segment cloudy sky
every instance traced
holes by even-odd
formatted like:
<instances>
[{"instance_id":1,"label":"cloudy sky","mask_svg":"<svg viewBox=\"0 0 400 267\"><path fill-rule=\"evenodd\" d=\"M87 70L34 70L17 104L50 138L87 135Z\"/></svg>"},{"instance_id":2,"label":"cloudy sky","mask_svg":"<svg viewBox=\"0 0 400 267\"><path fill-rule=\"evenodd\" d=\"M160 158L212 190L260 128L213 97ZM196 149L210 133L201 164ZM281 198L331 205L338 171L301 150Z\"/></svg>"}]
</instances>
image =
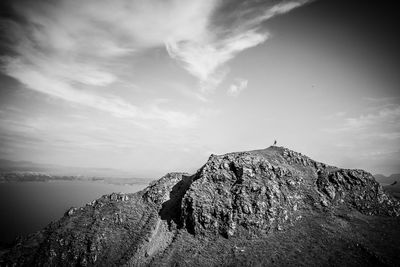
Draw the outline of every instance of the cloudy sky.
<instances>
[{"instance_id":1,"label":"cloudy sky","mask_svg":"<svg viewBox=\"0 0 400 267\"><path fill-rule=\"evenodd\" d=\"M218 154L269 147L276 138L279 144L303 153L317 160L347 168L362 168L373 173L400 173L400 75L398 17L390 3L367 3L363 1L323 0L316 1L298 0L279 1L257 0L84 0L15 0L0 2L0 159L25 160L41 163L94 168L103 167L127 170L138 176L157 177L169 171L194 171L203 164L211 153Z\"/></svg>"}]
</instances>

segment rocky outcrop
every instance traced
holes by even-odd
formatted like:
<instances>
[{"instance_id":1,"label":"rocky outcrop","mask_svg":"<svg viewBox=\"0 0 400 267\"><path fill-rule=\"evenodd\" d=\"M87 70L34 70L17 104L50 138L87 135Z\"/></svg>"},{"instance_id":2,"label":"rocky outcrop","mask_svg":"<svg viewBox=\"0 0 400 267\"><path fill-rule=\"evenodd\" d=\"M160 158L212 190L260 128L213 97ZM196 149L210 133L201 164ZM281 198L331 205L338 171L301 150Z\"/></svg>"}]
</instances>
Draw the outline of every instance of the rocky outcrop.
<instances>
[{"instance_id":1,"label":"rocky outcrop","mask_svg":"<svg viewBox=\"0 0 400 267\"><path fill-rule=\"evenodd\" d=\"M174 173L169 173L164 176L158 180L151 183L144 191L143 198L148 201L153 203L161 207L162 204L170 200L170 195L173 190L174 186L176 186L181 181L183 177L190 176L190 175L186 173L172 172Z\"/></svg>"},{"instance_id":2,"label":"rocky outcrop","mask_svg":"<svg viewBox=\"0 0 400 267\"><path fill-rule=\"evenodd\" d=\"M351 208L355 208L359 211L365 214L370 215L400 216L400 210L398 201L397 201L385 193L381 185L377 182L371 174L361 170L332 169L334 170L318 170L317 189L321 197L321 204L326 207L341 205L345 205Z\"/></svg>"},{"instance_id":3,"label":"rocky outcrop","mask_svg":"<svg viewBox=\"0 0 400 267\"><path fill-rule=\"evenodd\" d=\"M180 264L187 265L223 265L224 260L213 262L208 259L223 257L231 262L236 257L241 260L251 257L239 254L246 251L245 246L259 247L260 256L271 252L265 250L269 245L260 245L260 240L268 240L268 244L290 242L285 233L305 242L318 242L323 249L333 240L342 233L352 233L350 225L362 230L359 225L342 218L351 218L346 214L354 212L360 216L395 218L388 221L384 219L375 224L368 221L367 225L399 225L400 203L387 195L370 174L361 170L341 169L317 162L301 154L282 147L271 147L267 149L211 156L203 167L193 175L182 173L171 173L154 182L142 191L134 194L120 194L114 193L88 203L85 207L69 209L62 218L45 229L21 241L3 255L1 264L23 266L37 265L42 266L87 266L100 265L104 266L125 265L131 266ZM335 232L331 239L321 240L313 234L316 228L319 234ZM365 251L349 250L353 253L361 253L362 263L370 261ZM257 261L249 261L250 265L261 264L272 257L259 257ZM181 258L183 254L190 255L189 259ZM295 232L296 227L301 227L301 233ZM314 238L304 238L304 233ZM353 237L359 242L359 237Z\"/></svg>"},{"instance_id":4,"label":"rocky outcrop","mask_svg":"<svg viewBox=\"0 0 400 267\"><path fill-rule=\"evenodd\" d=\"M332 209L344 205L350 208L355 208L361 212L370 215L375 214L391 216L399 216L399 203L384 193L381 186L375 181L372 175L361 170L346 170L333 167L312 160L300 154L284 148L272 147L270 149L240 153L235 153L219 156L212 155L204 166L196 175L182 202L182 219L187 229L193 234L221 234L227 237L237 234L265 234L274 230L282 230L301 218L303 211L315 207Z\"/></svg>"}]
</instances>

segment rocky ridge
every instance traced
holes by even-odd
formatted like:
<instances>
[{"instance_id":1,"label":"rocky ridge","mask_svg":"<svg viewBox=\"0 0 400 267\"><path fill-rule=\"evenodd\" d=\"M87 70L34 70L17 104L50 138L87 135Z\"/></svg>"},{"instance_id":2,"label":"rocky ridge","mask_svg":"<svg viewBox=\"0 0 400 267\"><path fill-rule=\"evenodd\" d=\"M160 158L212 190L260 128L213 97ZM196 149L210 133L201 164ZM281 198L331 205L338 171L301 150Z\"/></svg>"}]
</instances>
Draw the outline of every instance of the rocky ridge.
<instances>
[{"instance_id":1,"label":"rocky ridge","mask_svg":"<svg viewBox=\"0 0 400 267\"><path fill-rule=\"evenodd\" d=\"M239 254L247 249L238 248L238 243L255 248L263 240L269 243L259 247L260 256L268 252L269 246L277 240L281 243L291 233L296 237L301 234L293 230L301 226L304 232L321 230L322 234L327 229L324 225L330 225L328 236L332 231L337 233L320 245L322 250L327 243L340 244L338 237L346 239L345 233L353 233L355 229L365 230L375 225L379 226L383 222L391 226L399 225L400 203L385 193L370 173L360 170L342 169L317 162L301 154L282 147L271 147L267 149L210 156L206 164L193 175L182 173L171 173L154 182L142 191L134 194L111 194L94 201L81 208L73 208L67 211L65 216L42 231L19 242L1 258L4 265L63 265L67 266L116 265L140 266L145 265L172 265L176 263L183 265L223 265L233 259L232 264L242 263L267 264L273 257L259 257L250 252L246 255ZM360 259L349 255L351 263L377 262L395 266L400 260L389 255L377 256L372 252L351 247L346 253L360 253ZM274 263L279 265L290 262L290 257ZM307 238L300 242L298 246L306 246ZM193 256L189 259L182 257L188 253ZM400 252L398 248L390 247L394 252ZM361 238L354 236L349 243ZM394 230L394 235L400 235L400 231ZM380 245L376 245L376 250L380 252ZM321 265L330 263L321 260ZM306 227L316 224L313 229ZM220 244L217 249L214 244Z\"/></svg>"},{"instance_id":2,"label":"rocky ridge","mask_svg":"<svg viewBox=\"0 0 400 267\"><path fill-rule=\"evenodd\" d=\"M343 205L369 215L376 214L388 216L400 216L400 211L398 203L383 192L382 188L374 179L372 175L361 170L346 170L333 167L314 161L303 155L283 148L272 148L269 154L265 154L265 150L240 153L234 153L221 156L211 156L207 163L197 174L192 184L183 199L182 212L182 219L186 228L193 233L200 234L213 233L228 236L239 232L261 234L276 229L280 230L301 218L302 210L313 207L331 209Z\"/></svg>"}]
</instances>

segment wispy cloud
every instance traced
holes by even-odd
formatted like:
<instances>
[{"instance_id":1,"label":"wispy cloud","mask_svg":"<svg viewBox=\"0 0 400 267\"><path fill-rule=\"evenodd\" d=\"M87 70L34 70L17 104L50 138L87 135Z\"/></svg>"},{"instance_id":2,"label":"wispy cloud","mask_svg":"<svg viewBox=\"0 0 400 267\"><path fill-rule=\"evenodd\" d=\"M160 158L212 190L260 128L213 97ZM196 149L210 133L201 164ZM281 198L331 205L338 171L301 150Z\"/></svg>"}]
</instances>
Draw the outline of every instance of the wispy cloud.
<instances>
[{"instance_id":1,"label":"wispy cloud","mask_svg":"<svg viewBox=\"0 0 400 267\"><path fill-rule=\"evenodd\" d=\"M394 140L400 137L400 106L397 104L392 104L384 103L380 106L369 107L368 110L372 110L372 112L362 114L358 116L350 117L344 117L345 113L340 112L340 116L331 116L327 119L338 119L342 122L334 128L325 129L326 132L338 134L345 134L350 133L359 138L373 138Z\"/></svg>"},{"instance_id":2,"label":"wispy cloud","mask_svg":"<svg viewBox=\"0 0 400 267\"><path fill-rule=\"evenodd\" d=\"M400 133L400 106L395 106L397 107L389 108L384 107L375 113L362 114L361 116L357 117L350 118L346 118L344 127L342 128L345 130L364 130L367 128L371 128L376 131L389 130L389 129L399 131Z\"/></svg>"},{"instance_id":3,"label":"wispy cloud","mask_svg":"<svg viewBox=\"0 0 400 267\"><path fill-rule=\"evenodd\" d=\"M113 68L113 62L122 63L129 67L130 62L120 58L136 54L145 49L163 45L166 38L192 38L193 30L198 33L207 17L202 16L211 9L211 1L193 1L189 3L178 1L163 3L159 1L117 1L112 3L103 0L97 1L38 1L34 3L30 1L16 0L11 3L13 10L20 17L0 19L1 30L7 38L3 44L11 53L1 58L3 72L21 82L28 88L69 102L104 111L117 117L130 119L134 121L160 120L172 127L181 127L192 126L197 116L178 111L164 110L154 104L140 106L127 99L123 99L106 91L120 81L118 70Z\"/></svg>"},{"instance_id":4,"label":"wispy cloud","mask_svg":"<svg viewBox=\"0 0 400 267\"><path fill-rule=\"evenodd\" d=\"M228 61L233 59L237 54L247 49L258 45L266 41L269 36L268 32L259 30L263 22L277 15L289 12L291 10L304 4L309 1L287 1L279 3L271 1L266 1L261 4L257 1L244 3L240 2L219 1L207 28L199 34L202 38L169 38L165 43L168 52L171 57L180 60L187 71L199 79L201 91L209 91L215 89L224 79L228 71L224 66ZM224 14L226 8L229 10L230 14ZM219 19L220 16L228 20Z\"/></svg>"},{"instance_id":5,"label":"wispy cloud","mask_svg":"<svg viewBox=\"0 0 400 267\"><path fill-rule=\"evenodd\" d=\"M108 112L118 117L143 120L161 120L174 127L178 126L191 125L195 116L180 112L156 108L152 105L145 107L137 105L130 99L123 99L105 91L121 82L118 68L114 68L114 64L122 64L129 68L136 55L150 49L164 46L171 57L181 63L188 72L198 79L203 92L215 89L227 75L229 69L224 65L241 52L264 42L269 36L267 32L260 30L261 23L275 16L286 12L305 3L298 0L277 2L267 1L261 5L256 1L243 5L241 1L204 0L200 1L172 0L165 1L153 0L144 1L136 0L120 0L116 1L98 0L77 1L65 0L43 1L14 0L10 2L13 16L0 19L2 35L6 36L3 45L9 53L1 58L4 73L18 80L28 88L63 100ZM235 17L233 24L215 18ZM231 14L223 13L227 6L233 6ZM240 91L245 85L241 84L236 91Z\"/></svg>"},{"instance_id":6,"label":"wispy cloud","mask_svg":"<svg viewBox=\"0 0 400 267\"><path fill-rule=\"evenodd\" d=\"M358 115L353 115L356 110L345 112L341 112L325 118L328 122L329 128L324 129L322 134L325 138L332 139L332 151L336 150L341 159L341 165L351 167L353 163L358 168L363 168L369 170L376 168L381 172L387 172L389 168L396 169L399 163L398 159L400 139L400 105L392 98L386 98L382 99L362 99L366 104Z\"/></svg>"},{"instance_id":7,"label":"wispy cloud","mask_svg":"<svg viewBox=\"0 0 400 267\"><path fill-rule=\"evenodd\" d=\"M186 86L177 82L170 82L172 83L167 83L166 85L168 88L176 91L181 95L189 99L193 99L204 103L208 103L210 101L209 100L205 95L201 93L196 90L191 90Z\"/></svg>"},{"instance_id":8,"label":"wispy cloud","mask_svg":"<svg viewBox=\"0 0 400 267\"><path fill-rule=\"evenodd\" d=\"M215 88L225 77L227 70L225 69L220 69L224 64L236 56L236 54L246 49L257 45L263 42L267 39L268 35L258 33L250 29L249 31L235 35L225 39L209 43L189 40L173 41L166 42L166 48L171 57L182 61L186 70L199 79L202 91L207 91Z\"/></svg>"},{"instance_id":9,"label":"wispy cloud","mask_svg":"<svg viewBox=\"0 0 400 267\"><path fill-rule=\"evenodd\" d=\"M239 96L240 93L247 88L248 84L248 80L244 79L236 79L234 83L231 85L227 91L227 94L231 96L235 97Z\"/></svg>"},{"instance_id":10,"label":"wispy cloud","mask_svg":"<svg viewBox=\"0 0 400 267\"><path fill-rule=\"evenodd\" d=\"M196 120L196 115L190 115L175 111L166 110L162 110L156 103L144 108L139 107L112 95L101 95L92 93L74 88L69 82L64 79L60 79L61 76L53 75L49 72L42 73L33 69L29 66L27 66L17 60L8 62L6 71L9 75L14 77L31 89L69 102L104 111L117 117L122 118L132 119L137 125L141 124L143 120L158 120L165 121L170 127L184 127L193 126ZM96 81L97 86L106 81ZM95 81L91 79L90 83L94 83ZM86 82L88 77L83 80Z\"/></svg>"},{"instance_id":11,"label":"wispy cloud","mask_svg":"<svg viewBox=\"0 0 400 267\"><path fill-rule=\"evenodd\" d=\"M340 118L339 116L327 118L331 120L337 120L340 124L332 123L334 127L323 130L326 132L333 135L342 136L342 143L346 146L354 146L356 143L365 147L373 147L373 149L391 149L399 145L400 139L400 105L392 103L392 99L386 99L386 101L373 101L373 104L367 107L363 114L351 117L340 114Z\"/></svg>"}]
</instances>

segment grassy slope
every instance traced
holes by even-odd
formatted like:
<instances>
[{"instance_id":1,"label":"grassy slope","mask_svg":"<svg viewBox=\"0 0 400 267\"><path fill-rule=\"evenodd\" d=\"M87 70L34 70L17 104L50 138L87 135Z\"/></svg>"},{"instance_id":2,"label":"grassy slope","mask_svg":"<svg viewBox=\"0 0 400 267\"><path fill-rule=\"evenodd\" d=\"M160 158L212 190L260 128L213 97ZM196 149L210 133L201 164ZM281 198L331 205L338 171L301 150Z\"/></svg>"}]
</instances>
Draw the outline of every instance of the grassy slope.
<instances>
[{"instance_id":1,"label":"grassy slope","mask_svg":"<svg viewBox=\"0 0 400 267\"><path fill-rule=\"evenodd\" d=\"M356 266L400 266L400 220L394 218L363 215L355 211L348 213L339 210L336 214L326 213L310 213L291 227L283 231L276 231L261 239L225 238L221 237L213 239L197 238L197 239L185 232L181 232L171 246L150 265L179 266L213 266L217 265L228 266Z\"/></svg>"},{"instance_id":2,"label":"grassy slope","mask_svg":"<svg viewBox=\"0 0 400 267\"><path fill-rule=\"evenodd\" d=\"M12 253L7 257L7 261L22 265L66 265L85 265L89 263L100 264L106 266L122 265L128 262L133 254L139 249L143 241L150 238L158 219L157 210L143 202L140 192L135 194L121 195L115 194L107 195L84 207L74 210L70 215L66 215L58 221L47 226L44 230L12 248ZM111 199L112 196L127 196L128 200L119 200Z\"/></svg>"}]
</instances>

